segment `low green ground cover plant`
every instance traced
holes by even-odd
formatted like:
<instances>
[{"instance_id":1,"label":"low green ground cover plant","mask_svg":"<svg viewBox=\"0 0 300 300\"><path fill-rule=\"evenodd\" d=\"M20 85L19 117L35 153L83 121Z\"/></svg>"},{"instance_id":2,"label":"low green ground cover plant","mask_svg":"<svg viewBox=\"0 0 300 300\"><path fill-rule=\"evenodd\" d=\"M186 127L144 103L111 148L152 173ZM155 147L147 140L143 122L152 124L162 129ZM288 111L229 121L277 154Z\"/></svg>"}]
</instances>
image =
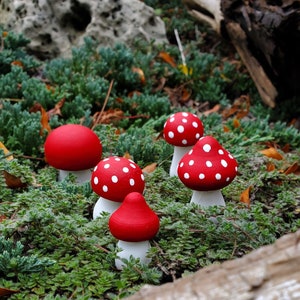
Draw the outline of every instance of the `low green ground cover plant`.
<instances>
[{"instance_id":1,"label":"low green ground cover plant","mask_svg":"<svg viewBox=\"0 0 300 300\"><path fill-rule=\"evenodd\" d=\"M24 47L28 41L21 36L1 30L0 35L4 45L0 55L0 140L10 152L0 151L0 261L0 287L19 291L8 299L121 299L133 293L145 284L159 285L187 275L209 265L240 257L261 246L271 243L284 234L296 231L300 225L300 179L299 175L300 135L296 128L288 124L289 118L275 120L274 112L263 106L247 73L232 61L223 59L219 53L199 52L199 40L192 41L186 48L189 73L184 73L180 67L180 53L176 45L157 45L140 41L132 49L120 44L110 48L99 48L95 41L87 39L83 46L74 50L71 58L39 62L27 54ZM145 170L145 199L160 218L160 230L152 241L149 255L152 259L148 267L133 259L129 260L122 271L115 270L114 261L117 252L115 239L110 233L108 227L108 215L92 220L92 209L98 197L87 183L78 186L71 175L64 182L57 182L57 171L45 163L43 145L48 133L42 118L44 110L52 114L48 124L52 129L66 123L80 123L93 129L103 143L103 158L112 155L128 155ZM170 178L168 172L173 150L162 138L163 124L171 113L182 110L196 112L202 119L206 134L213 135L239 162L238 177L222 191L227 207L213 207L204 209L190 203L191 192L175 177ZM234 99L251 99L247 112L240 116L234 111L230 115L223 113L234 107ZM167 13L164 18L169 21L168 36L177 23ZM187 18L184 24L185 38L191 30L191 21ZM166 53L176 61L177 66L171 66L161 53ZM274 147L280 158L260 152ZM155 163L150 172L146 168ZM238 105L237 112L245 111ZM182 101L187 93L188 101Z\"/></svg>"}]
</instances>

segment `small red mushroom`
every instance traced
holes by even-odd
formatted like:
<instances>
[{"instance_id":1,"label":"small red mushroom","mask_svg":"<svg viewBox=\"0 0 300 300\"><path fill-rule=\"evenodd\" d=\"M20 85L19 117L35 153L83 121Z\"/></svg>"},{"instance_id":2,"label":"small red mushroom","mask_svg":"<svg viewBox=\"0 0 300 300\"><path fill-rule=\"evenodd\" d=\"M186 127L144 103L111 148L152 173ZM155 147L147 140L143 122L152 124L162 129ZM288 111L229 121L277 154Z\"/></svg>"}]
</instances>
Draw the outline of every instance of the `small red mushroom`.
<instances>
[{"instance_id":1,"label":"small red mushroom","mask_svg":"<svg viewBox=\"0 0 300 300\"><path fill-rule=\"evenodd\" d=\"M49 165L59 170L58 180L61 181L71 173L75 175L78 183L89 181L91 176L91 169L95 167L100 160L102 155L102 145L100 140L96 134L89 128L78 124L66 124L58 127L50 132L44 144L45 159Z\"/></svg>"},{"instance_id":2,"label":"small red mushroom","mask_svg":"<svg viewBox=\"0 0 300 300\"><path fill-rule=\"evenodd\" d=\"M219 144L217 140L211 136L206 136L201 138L189 152L183 156L179 163L178 170L178 177L187 187L193 190L191 201L205 207L215 205L221 205L225 206L225 202L220 189L221 189L230 184L237 174L237 162L233 156Z\"/></svg>"},{"instance_id":3,"label":"small red mushroom","mask_svg":"<svg viewBox=\"0 0 300 300\"><path fill-rule=\"evenodd\" d=\"M202 121L194 114L189 112L179 112L170 116L164 124L163 135L166 142L174 146L174 151L169 173L171 177L172 176L177 176L177 171L178 163L184 154L186 154L199 139L199 138L203 136L203 132L204 130Z\"/></svg>"},{"instance_id":4,"label":"small red mushroom","mask_svg":"<svg viewBox=\"0 0 300 300\"><path fill-rule=\"evenodd\" d=\"M100 196L94 207L93 214L94 219L100 216L101 212L106 212L111 213L117 209L126 196L131 192L138 192L143 193L145 186L145 181L143 173L140 167L133 161L124 157L112 156L100 161L94 169L91 178L91 185L94 192Z\"/></svg>"},{"instance_id":5,"label":"small red mushroom","mask_svg":"<svg viewBox=\"0 0 300 300\"><path fill-rule=\"evenodd\" d=\"M109 228L112 235L119 240L117 246L122 250L118 253L118 257L115 262L117 268L121 270L124 264L123 259L129 260L130 256L135 258L139 258L141 263L147 264L151 261L147 257L147 253L150 248L150 241L156 235L159 229L159 219L155 212L148 206L143 195L137 192L132 192L127 195L118 209L110 216L109 223Z\"/></svg>"}]
</instances>

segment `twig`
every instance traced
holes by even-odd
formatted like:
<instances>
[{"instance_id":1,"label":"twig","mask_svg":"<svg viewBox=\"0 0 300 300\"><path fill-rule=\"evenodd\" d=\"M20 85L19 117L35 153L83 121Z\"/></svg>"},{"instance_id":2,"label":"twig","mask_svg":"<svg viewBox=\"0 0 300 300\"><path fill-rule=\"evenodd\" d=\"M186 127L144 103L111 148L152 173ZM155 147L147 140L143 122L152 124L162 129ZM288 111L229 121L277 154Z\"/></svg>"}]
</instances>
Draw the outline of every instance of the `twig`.
<instances>
[{"instance_id":1,"label":"twig","mask_svg":"<svg viewBox=\"0 0 300 300\"><path fill-rule=\"evenodd\" d=\"M110 94L113 86L114 81L113 79L110 83L110 85L105 99L101 110L91 129L93 130L97 125L99 121L100 121L105 108L109 99Z\"/></svg>"},{"instance_id":2,"label":"twig","mask_svg":"<svg viewBox=\"0 0 300 300\"><path fill-rule=\"evenodd\" d=\"M174 29L174 31L176 39L178 46L181 56L183 66L186 66L186 61L183 49L179 35L178 30L176 29Z\"/></svg>"}]
</instances>

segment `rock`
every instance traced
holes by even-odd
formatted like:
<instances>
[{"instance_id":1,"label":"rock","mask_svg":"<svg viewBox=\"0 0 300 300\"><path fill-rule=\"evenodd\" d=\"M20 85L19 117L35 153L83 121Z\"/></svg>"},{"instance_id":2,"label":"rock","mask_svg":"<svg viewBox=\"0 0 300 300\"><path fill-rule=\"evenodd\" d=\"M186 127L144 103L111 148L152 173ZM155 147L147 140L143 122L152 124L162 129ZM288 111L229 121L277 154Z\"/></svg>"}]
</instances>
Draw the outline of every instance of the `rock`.
<instances>
[{"instance_id":1,"label":"rock","mask_svg":"<svg viewBox=\"0 0 300 300\"><path fill-rule=\"evenodd\" d=\"M140 38L148 40L153 40L157 43L167 42L165 26L162 20L156 16L153 9L142 2L138 0L43 0L36 1L19 0L2 0L0 3L0 23L5 29L24 34L24 36L31 40L27 51L41 59L49 59L60 56L69 56L72 48L83 44L85 37L89 36L100 42L100 46L112 46L118 42L130 45L135 39Z\"/></svg>"}]
</instances>

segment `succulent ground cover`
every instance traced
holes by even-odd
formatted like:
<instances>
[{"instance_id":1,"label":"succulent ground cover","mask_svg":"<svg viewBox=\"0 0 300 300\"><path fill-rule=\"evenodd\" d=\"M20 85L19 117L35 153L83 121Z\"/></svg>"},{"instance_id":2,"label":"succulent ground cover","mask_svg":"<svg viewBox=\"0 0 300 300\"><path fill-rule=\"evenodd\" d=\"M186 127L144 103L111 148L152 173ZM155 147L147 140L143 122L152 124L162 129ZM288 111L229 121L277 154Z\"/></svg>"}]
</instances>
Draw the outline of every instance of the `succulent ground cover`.
<instances>
[{"instance_id":1,"label":"succulent ground cover","mask_svg":"<svg viewBox=\"0 0 300 300\"><path fill-rule=\"evenodd\" d=\"M300 225L300 179L299 175L300 137L299 130L293 126L298 107L291 104L281 103L278 108L271 110L262 104L251 80L237 56L226 42L218 40L205 26L195 24L189 17L180 3L159 5L154 1L148 1L166 21L170 45L157 45L140 41L130 48L120 45L110 48L98 48L95 41L87 39L84 46L74 49L71 58L40 62L25 52L24 47L28 41L23 37L1 29L0 74L0 214L0 292L6 289L9 299L120 299L133 293L145 284L161 284L189 274L208 265L239 257L263 245L271 243L286 233L295 231ZM100 138L103 146L103 158L112 155L130 157L143 169L146 185L144 196L150 206L160 218L160 230L152 241L149 256L153 260L147 267L132 258L121 272L115 268L116 240L108 230L108 215L92 220L92 209L99 196L93 192L89 183L77 185L72 175L62 182L57 182L57 171L45 162L43 144L50 130L67 123L82 124L93 129ZM227 207L212 207L204 209L190 203L191 192L176 178L168 175L173 149L162 137L163 124L172 112L189 111L196 113L203 121L205 134L214 136L238 161L238 175L232 183L222 190ZM174 28L179 30L186 60L184 66L173 32Z\"/></svg>"}]
</instances>

